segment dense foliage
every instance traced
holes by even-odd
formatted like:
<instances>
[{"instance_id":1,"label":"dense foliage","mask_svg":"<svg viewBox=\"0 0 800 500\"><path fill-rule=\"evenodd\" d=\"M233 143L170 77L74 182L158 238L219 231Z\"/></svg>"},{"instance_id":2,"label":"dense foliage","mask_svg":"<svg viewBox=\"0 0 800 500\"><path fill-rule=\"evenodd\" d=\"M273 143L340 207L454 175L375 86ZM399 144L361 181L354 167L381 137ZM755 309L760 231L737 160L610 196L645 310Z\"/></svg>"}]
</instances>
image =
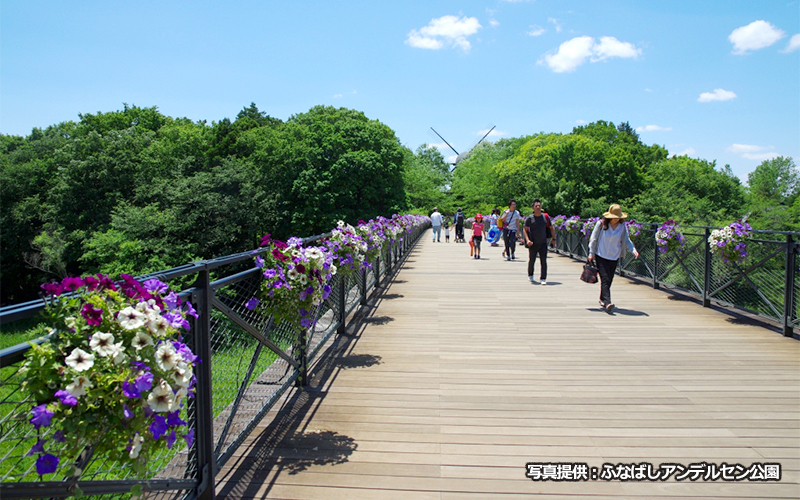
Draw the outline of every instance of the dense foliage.
<instances>
[{"instance_id":1,"label":"dense foliage","mask_svg":"<svg viewBox=\"0 0 800 500\"><path fill-rule=\"evenodd\" d=\"M319 106L282 122L259 111L254 104L242 110L233 122L226 119L211 125L166 117L155 109L124 106L122 111L81 115L80 120L33 131L27 138L0 135L0 186L2 238L2 304L35 298L40 283L54 277L100 272L115 276L121 273L142 274L201 259L257 248L260 234L270 233L278 237L319 234L342 220L350 222L405 211L404 164L416 156L401 145L391 128L354 110Z\"/></svg>"}]
</instances>

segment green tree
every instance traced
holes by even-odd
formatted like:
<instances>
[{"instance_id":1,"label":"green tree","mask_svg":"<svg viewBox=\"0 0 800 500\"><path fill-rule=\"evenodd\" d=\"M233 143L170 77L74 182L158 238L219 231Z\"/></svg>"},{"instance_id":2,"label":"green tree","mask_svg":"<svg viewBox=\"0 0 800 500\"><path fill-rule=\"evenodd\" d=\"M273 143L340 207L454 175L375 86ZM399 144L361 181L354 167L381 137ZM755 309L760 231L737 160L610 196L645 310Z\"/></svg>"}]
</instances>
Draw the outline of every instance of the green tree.
<instances>
[{"instance_id":1,"label":"green tree","mask_svg":"<svg viewBox=\"0 0 800 500\"><path fill-rule=\"evenodd\" d=\"M421 213L430 212L434 206L443 208L446 197L446 192L451 181L449 167L439 150L424 144L417 149L416 154L406 154L403 176L408 204L411 209Z\"/></svg>"}]
</instances>

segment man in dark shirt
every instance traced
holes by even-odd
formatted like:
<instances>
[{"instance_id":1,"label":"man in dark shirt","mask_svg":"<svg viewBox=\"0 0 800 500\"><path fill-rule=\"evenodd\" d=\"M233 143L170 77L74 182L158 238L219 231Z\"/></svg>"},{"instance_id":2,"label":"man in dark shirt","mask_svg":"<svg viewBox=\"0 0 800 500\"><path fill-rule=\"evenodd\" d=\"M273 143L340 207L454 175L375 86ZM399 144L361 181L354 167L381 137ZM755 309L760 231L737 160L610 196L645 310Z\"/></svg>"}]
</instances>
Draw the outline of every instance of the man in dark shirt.
<instances>
[{"instance_id":1,"label":"man in dark shirt","mask_svg":"<svg viewBox=\"0 0 800 500\"><path fill-rule=\"evenodd\" d=\"M548 240L552 237L552 231L549 216L541 211L541 201L537 199L532 203L533 213L525 219L523 232L526 246L529 251L528 274L531 283L535 283L533 276L535 260L538 253L540 260L540 265L541 269L540 280L541 285L546 285L547 269L547 265L546 261L547 255Z\"/></svg>"}]
</instances>

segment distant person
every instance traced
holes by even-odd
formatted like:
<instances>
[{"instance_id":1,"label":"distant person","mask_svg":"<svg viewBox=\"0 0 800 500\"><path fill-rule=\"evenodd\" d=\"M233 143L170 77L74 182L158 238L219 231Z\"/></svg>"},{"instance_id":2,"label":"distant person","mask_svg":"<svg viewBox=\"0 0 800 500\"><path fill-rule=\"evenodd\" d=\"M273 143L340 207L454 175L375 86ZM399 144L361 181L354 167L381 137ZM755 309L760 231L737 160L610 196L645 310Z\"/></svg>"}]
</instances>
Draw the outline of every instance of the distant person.
<instances>
[{"instance_id":1,"label":"distant person","mask_svg":"<svg viewBox=\"0 0 800 500\"><path fill-rule=\"evenodd\" d=\"M503 226L503 238L505 245L505 250L504 254L509 261L515 259L515 251L517 243L517 235L521 218L520 212L516 210L516 201L512 198L509 202L508 209L505 210L500 218Z\"/></svg>"},{"instance_id":2,"label":"distant person","mask_svg":"<svg viewBox=\"0 0 800 500\"><path fill-rule=\"evenodd\" d=\"M494 226L498 227L498 231L502 232L500 226L498 225L498 221L500 217L500 209L494 208L489 216L487 216L485 223L488 224L490 229ZM491 242L491 246L496 247L500 244L496 241L492 243Z\"/></svg>"},{"instance_id":3,"label":"distant person","mask_svg":"<svg viewBox=\"0 0 800 500\"><path fill-rule=\"evenodd\" d=\"M472 234L471 245L474 249L474 259L480 259L481 243L482 239L486 234L485 226L482 222L482 216L479 212L475 217L475 220L472 225ZM472 255L472 248L471 253Z\"/></svg>"},{"instance_id":4,"label":"distant person","mask_svg":"<svg viewBox=\"0 0 800 500\"><path fill-rule=\"evenodd\" d=\"M591 235L589 245L589 262L596 261L599 275L601 282L600 305L605 311L610 313L616 306L611 302L610 289L619 259L624 257L626 250L631 251L636 259L640 256L631 240L626 226L622 222L629 214L622 212L620 204L612 204L601 220L596 223Z\"/></svg>"},{"instance_id":5,"label":"distant person","mask_svg":"<svg viewBox=\"0 0 800 500\"><path fill-rule=\"evenodd\" d=\"M438 209L434 206L433 212L430 217L432 226L433 234L433 242L440 241L442 224L443 222L442 215L438 211Z\"/></svg>"},{"instance_id":6,"label":"distant person","mask_svg":"<svg viewBox=\"0 0 800 500\"><path fill-rule=\"evenodd\" d=\"M453 221L455 225L455 242L464 242L464 224L465 218L463 213L460 208L458 208Z\"/></svg>"},{"instance_id":7,"label":"distant person","mask_svg":"<svg viewBox=\"0 0 800 500\"><path fill-rule=\"evenodd\" d=\"M448 244L449 243L450 233L450 225L449 223L445 223L444 228L445 240Z\"/></svg>"},{"instance_id":8,"label":"distant person","mask_svg":"<svg viewBox=\"0 0 800 500\"><path fill-rule=\"evenodd\" d=\"M549 241L552 237L552 229L549 214L543 213L541 209L541 201L537 199L532 204L533 212L525 219L523 233L525 244L529 251L528 272L529 281L535 284L534 275L534 268L537 255L539 256L540 264L540 285L546 285L547 271L547 250Z\"/></svg>"}]
</instances>

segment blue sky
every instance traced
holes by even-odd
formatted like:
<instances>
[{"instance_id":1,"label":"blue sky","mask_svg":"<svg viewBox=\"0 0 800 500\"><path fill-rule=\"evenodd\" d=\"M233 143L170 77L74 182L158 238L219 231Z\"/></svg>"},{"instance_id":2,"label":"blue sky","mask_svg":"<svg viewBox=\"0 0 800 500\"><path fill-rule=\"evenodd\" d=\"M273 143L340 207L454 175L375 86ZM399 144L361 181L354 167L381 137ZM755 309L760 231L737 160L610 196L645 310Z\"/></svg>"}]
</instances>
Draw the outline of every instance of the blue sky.
<instances>
[{"instance_id":1,"label":"blue sky","mask_svg":"<svg viewBox=\"0 0 800 500\"><path fill-rule=\"evenodd\" d=\"M800 158L800 2L796 0L655 1L603 0L336 2L71 1L4 0L0 8L0 133L26 135L33 129L79 118L77 114L120 110L124 103L146 107L155 106L166 115L210 122L233 117L252 102L273 117L285 119L321 104L355 109L390 126L412 151L423 143L440 143L429 127L433 127L460 152L469 149L491 124L496 127L489 140L547 132L570 132L574 126L599 120L631 123L645 143L665 146L670 152L730 165L742 180L763 160L779 155ZM453 153L442 144L445 157Z\"/></svg>"}]
</instances>

